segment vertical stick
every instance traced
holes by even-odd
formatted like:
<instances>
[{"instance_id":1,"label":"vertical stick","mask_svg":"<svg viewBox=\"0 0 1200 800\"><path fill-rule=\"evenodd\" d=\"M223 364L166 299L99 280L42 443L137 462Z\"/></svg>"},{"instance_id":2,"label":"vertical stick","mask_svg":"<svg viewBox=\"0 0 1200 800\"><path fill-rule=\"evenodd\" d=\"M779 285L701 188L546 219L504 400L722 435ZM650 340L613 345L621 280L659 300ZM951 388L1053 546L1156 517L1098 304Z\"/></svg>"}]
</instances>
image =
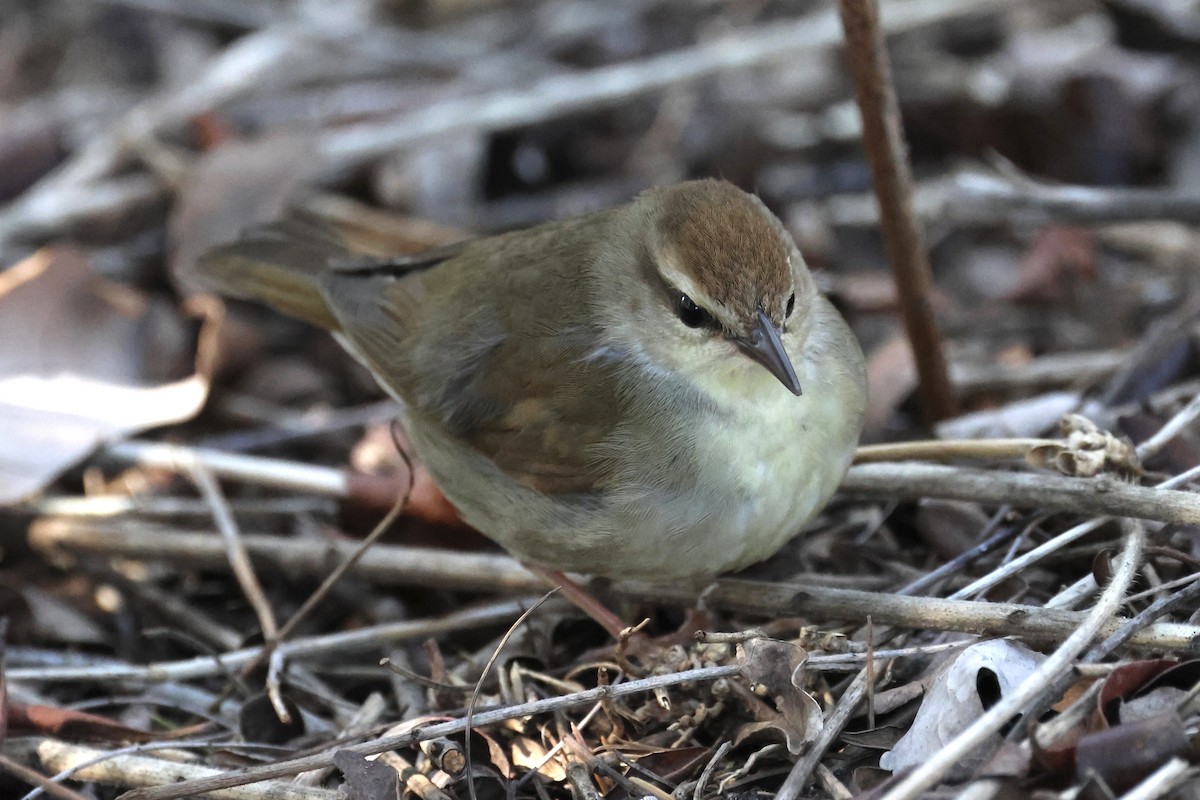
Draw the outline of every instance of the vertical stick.
<instances>
[{"instance_id":1,"label":"vertical stick","mask_svg":"<svg viewBox=\"0 0 1200 800\"><path fill-rule=\"evenodd\" d=\"M948 374L941 338L932 314L930 299L933 282L920 227L913 210L911 173L901 127L899 109L891 79L891 70L878 20L877 0L838 0L845 35L849 64L856 86L856 97L862 118L864 147L872 170L873 183L880 210L881 226L886 252L892 266L906 331L913 351L919 379L918 391L925 417L930 424L956 415L957 401Z\"/></svg>"}]
</instances>

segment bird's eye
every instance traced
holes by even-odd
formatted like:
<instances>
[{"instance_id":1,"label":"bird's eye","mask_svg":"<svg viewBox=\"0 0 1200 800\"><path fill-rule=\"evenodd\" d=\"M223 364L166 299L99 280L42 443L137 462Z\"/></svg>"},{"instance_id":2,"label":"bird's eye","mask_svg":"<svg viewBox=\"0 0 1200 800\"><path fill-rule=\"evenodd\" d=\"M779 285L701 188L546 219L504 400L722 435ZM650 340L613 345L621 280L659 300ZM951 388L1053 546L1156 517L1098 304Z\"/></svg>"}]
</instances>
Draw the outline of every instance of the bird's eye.
<instances>
[{"instance_id":1,"label":"bird's eye","mask_svg":"<svg viewBox=\"0 0 1200 800\"><path fill-rule=\"evenodd\" d=\"M711 324L712 318L710 314L695 303L685 294L680 293L676 305L676 311L679 318L684 324L691 328L696 328Z\"/></svg>"},{"instance_id":2,"label":"bird's eye","mask_svg":"<svg viewBox=\"0 0 1200 800\"><path fill-rule=\"evenodd\" d=\"M794 310L795 304L795 295L793 292L789 297L786 306L785 314L785 318L790 318Z\"/></svg>"}]
</instances>

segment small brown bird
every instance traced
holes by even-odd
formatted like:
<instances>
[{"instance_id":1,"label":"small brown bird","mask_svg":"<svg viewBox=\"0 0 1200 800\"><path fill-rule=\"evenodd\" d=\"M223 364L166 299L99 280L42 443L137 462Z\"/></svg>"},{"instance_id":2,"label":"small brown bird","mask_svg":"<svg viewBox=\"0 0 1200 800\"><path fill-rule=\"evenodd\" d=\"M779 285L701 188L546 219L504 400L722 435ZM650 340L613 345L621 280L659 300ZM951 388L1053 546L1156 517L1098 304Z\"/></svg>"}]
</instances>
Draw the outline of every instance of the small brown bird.
<instances>
[{"instance_id":1,"label":"small brown bird","mask_svg":"<svg viewBox=\"0 0 1200 800\"><path fill-rule=\"evenodd\" d=\"M260 301L330 330L402 405L402 417L416 453L465 520L520 558L552 569L654 581L694 581L746 566L774 553L825 505L849 467L866 403L862 352L844 320L820 293L789 234L758 199L723 181L703 180L647 191L625 206L407 257L357 258L335 234L292 220L259 229L205 257L200 269L221 293Z\"/></svg>"}]
</instances>

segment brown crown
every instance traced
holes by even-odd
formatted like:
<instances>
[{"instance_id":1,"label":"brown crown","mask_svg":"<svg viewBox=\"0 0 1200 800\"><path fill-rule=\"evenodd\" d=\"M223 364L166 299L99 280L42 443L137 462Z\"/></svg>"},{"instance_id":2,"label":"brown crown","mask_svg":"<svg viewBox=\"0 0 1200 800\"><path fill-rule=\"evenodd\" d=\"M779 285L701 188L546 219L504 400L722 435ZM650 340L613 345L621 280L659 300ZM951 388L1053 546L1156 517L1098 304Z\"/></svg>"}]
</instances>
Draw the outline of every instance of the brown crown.
<instances>
[{"instance_id":1,"label":"brown crown","mask_svg":"<svg viewBox=\"0 0 1200 800\"><path fill-rule=\"evenodd\" d=\"M749 326L759 306L778 322L792 288L792 279L788 263L789 249L778 225L759 202L730 183L717 180L702 180L682 184L664 192L658 224L662 241L671 243L679 260L679 268L688 272L699 288Z\"/></svg>"}]
</instances>

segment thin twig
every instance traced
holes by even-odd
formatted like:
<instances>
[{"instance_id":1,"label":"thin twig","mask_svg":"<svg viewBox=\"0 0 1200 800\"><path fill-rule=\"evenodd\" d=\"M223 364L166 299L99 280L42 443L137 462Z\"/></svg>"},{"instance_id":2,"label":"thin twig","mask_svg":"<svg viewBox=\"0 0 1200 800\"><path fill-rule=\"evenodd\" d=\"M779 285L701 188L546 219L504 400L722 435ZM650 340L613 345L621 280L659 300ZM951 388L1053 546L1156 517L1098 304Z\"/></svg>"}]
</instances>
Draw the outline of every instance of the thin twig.
<instances>
[{"instance_id":1,"label":"thin twig","mask_svg":"<svg viewBox=\"0 0 1200 800\"><path fill-rule=\"evenodd\" d=\"M1144 779L1136 786L1128 792L1122 795L1120 800L1156 800L1182 785L1184 780L1194 778L1195 772L1186 760L1177 756L1172 758Z\"/></svg>"},{"instance_id":2,"label":"thin twig","mask_svg":"<svg viewBox=\"0 0 1200 800\"><path fill-rule=\"evenodd\" d=\"M322 148L333 161L349 167L413 144L465 130L484 132L537 124L580 110L594 111L632 98L736 69L751 67L782 57L795 59L800 52L836 46L841 39L834 15L820 11L797 20L773 24L655 56L578 73L549 76L531 86L473 97L454 98L413 112L384 124L373 122L345 127L328 136ZM956 0L913 0L890 7L884 26L889 34L914 29L966 13L979 14L1008 4L1000 0L988 0L965 6Z\"/></svg>"},{"instance_id":3,"label":"thin twig","mask_svg":"<svg viewBox=\"0 0 1200 800\"><path fill-rule=\"evenodd\" d=\"M278 649L288 660L325 657L332 653L344 654L374 649L389 642L418 640L458 630L504 624L522 613L528 602L517 600L506 600L457 611L440 617L388 623L355 630L298 639L282 643ZM8 680L39 683L79 681L101 683L118 683L128 681L154 682L181 681L226 674L261 656L263 647L251 647L217 655L143 665L115 664L95 664L79 666L17 668L8 670Z\"/></svg>"},{"instance_id":4,"label":"thin twig","mask_svg":"<svg viewBox=\"0 0 1200 800\"><path fill-rule=\"evenodd\" d=\"M925 440L861 446L855 451L854 464L910 460L947 461L965 459L1005 460L1012 459L1024 459L1034 447L1063 444L1061 440L1023 438L1005 439Z\"/></svg>"},{"instance_id":5,"label":"thin twig","mask_svg":"<svg viewBox=\"0 0 1200 800\"><path fill-rule=\"evenodd\" d=\"M558 591L557 586L545 594L531 606L523 612L521 616L513 622L495 647L476 682L466 709L465 721L465 748L464 752L466 764L469 795L472 800L477 800L472 762L471 738L472 723L482 687L501 652L513 635L529 617Z\"/></svg>"},{"instance_id":6,"label":"thin twig","mask_svg":"<svg viewBox=\"0 0 1200 800\"><path fill-rule=\"evenodd\" d=\"M918 391L926 418L932 423L957 415L957 401L949 376L942 340L932 313L933 280L920 225L914 210L912 180L894 87L875 0L838 0L850 67L854 77L857 103L862 116L864 149L871 165L873 184L880 208L882 236L895 279L903 319L919 376Z\"/></svg>"},{"instance_id":7,"label":"thin twig","mask_svg":"<svg viewBox=\"0 0 1200 800\"><path fill-rule=\"evenodd\" d=\"M259 622L265 641L272 642L278 633L278 628L273 610L255 573L234 516L211 471L201 463L184 452L180 452L176 468L189 476L196 485L210 508L214 522L221 535L231 569Z\"/></svg>"}]
</instances>

